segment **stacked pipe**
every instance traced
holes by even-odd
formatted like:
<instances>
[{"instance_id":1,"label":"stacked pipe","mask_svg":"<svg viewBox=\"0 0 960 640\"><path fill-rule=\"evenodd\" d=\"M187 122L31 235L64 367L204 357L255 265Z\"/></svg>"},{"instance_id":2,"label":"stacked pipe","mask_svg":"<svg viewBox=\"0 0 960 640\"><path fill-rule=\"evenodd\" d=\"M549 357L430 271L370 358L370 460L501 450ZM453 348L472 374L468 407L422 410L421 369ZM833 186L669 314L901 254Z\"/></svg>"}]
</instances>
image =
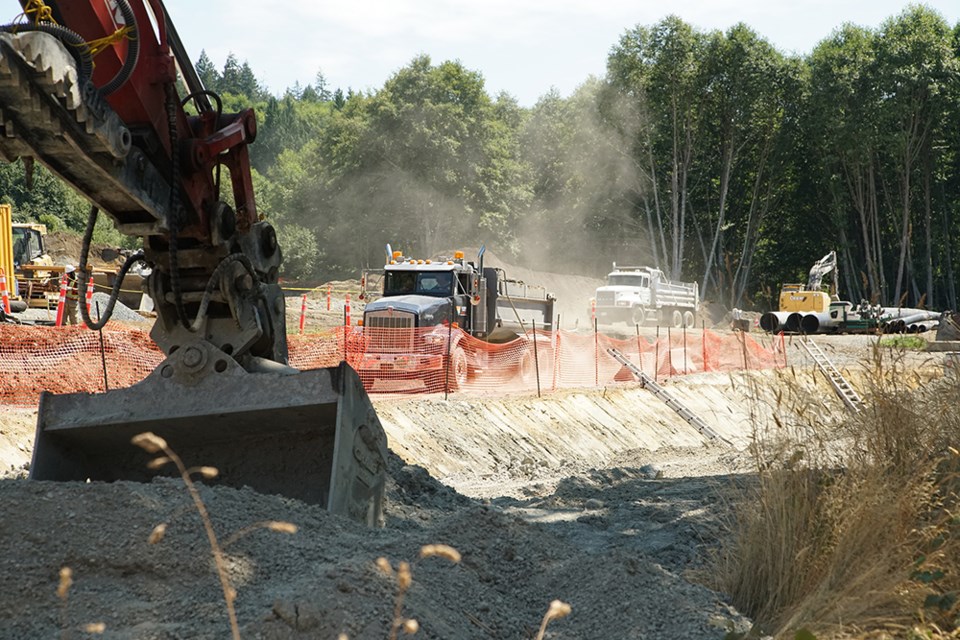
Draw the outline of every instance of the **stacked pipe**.
<instances>
[{"instance_id":1,"label":"stacked pipe","mask_svg":"<svg viewBox=\"0 0 960 640\"><path fill-rule=\"evenodd\" d=\"M791 314L788 312L772 311L763 314L759 321L761 329L769 333L777 333L785 330L785 326L788 318Z\"/></svg>"},{"instance_id":2,"label":"stacked pipe","mask_svg":"<svg viewBox=\"0 0 960 640\"><path fill-rule=\"evenodd\" d=\"M827 329L837 326L840 320L833 319L828 311L820 313L812 313L804 314L800 320L800 331L805 334L815 334Z\"/></svg>"},{"instance_id":3,"label":"stacked pipe","mask_svg":"<svg viewBox=\"0 0 960 640\"><path fill-rule=\"evenodd\" d=\"M835 318L828 312L815 313L787 312L776 311L763 314L760 319L760 328L769 333L785 332L790 333L816 334L833 330L841 324L840 314ZM888 308L880 309L880 328L885 333L922 333L939 326L940 312L918 309Z\"/></svg>"},{"instance_id":4,"label":"stacked pipe","mask_svg":"<svg viewBox=\"0 0 960 640\"><path fill-rule=\"evenodd\" d=\"M937 312L915 309L884 308L883 333L922 333L935 327L939 324L941 314Z\"/></svg>"}]
</instances>

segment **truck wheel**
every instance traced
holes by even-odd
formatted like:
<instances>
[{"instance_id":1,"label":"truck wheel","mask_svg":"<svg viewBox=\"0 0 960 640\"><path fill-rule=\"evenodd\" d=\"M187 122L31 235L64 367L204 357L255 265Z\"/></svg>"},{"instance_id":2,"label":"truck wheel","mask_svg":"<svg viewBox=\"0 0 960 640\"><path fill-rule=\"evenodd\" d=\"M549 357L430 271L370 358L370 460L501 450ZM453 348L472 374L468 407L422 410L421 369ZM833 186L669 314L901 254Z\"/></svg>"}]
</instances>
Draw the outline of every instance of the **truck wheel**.
<instances>
[{"instance_id":1,"label":"truck wheel","mask_svg":"<svg viewBox=\"0 0 960 640\"><path fill-rule=\"evenodd\" d=\"M632 324L637 325L643 325L646 320L646 310L642 307L635 307L632 313Z\"/></svg>"},{"instance_id":2,"label":"truck wheel","mask_svg":"<svg viewBox=\"0 0 960 640\"><path fill-rule=\"evenodd\" d=\"M694 328L696 321L695 316L693 312L688 310L684 312L683 317L684 326L687 328Z\"/></svg>"},{"instance_id":3,"label":"truck wheel","mask_svg":"<svg viewBox=\"0 0 960 640\"><path fill-rule=\"evenodd\" d=\"M532 345L528 345L521 354L518 366L518 373L522 382L527 383L535 383L537 374L535 357Z\"/></svg>"},{"instance_id":4,"label":"truck wheel","mask_svg":"<svg viewBox=\"0 0 960 640\"><path fill-rule=\"evenodd\" d=\"M671 316L671 323L674 328L681 329L683 326L683 314L678 310L673 310Z\"/></svg>"},{"instance_id":5,"label":"truck wheel","mask_svg":"<svg viewBox=\"0 0 960 640\"><path fill-rule=\"evenodd\" d=\"M21 313L25 312L28 308L27 302L20 300L10 300L9 302L12 313Z\"/></svg>"},{"instance_id":6,"label":"truck wheel","mask_svg":"<svg viewBox=\"0 0 960 640\"><path fill-rule=\"evenodd\" d=\"M450 356L449 383L449 391L456 391L464 387L468 378L468 364L466 355L462 348L456 347L452 352Z\"/></svg>"}]
</instances>

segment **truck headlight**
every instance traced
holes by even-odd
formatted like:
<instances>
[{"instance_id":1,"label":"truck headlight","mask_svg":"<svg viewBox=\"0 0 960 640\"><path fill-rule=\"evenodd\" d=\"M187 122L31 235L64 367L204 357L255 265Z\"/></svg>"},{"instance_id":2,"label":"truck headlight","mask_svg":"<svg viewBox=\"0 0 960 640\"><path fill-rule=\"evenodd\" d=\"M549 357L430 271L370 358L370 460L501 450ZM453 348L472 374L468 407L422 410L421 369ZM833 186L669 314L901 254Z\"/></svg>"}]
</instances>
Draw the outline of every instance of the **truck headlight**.
<instances>
[{"instance_id":1,"label":"truck headlight","mask_svg":"<svg viewBox=\"0 0 960 640\"><path fill-rule=\"evenodd\" d=\"M424 342L428 344L439 344L443 343L446 339L446 334L432 333L428 333L423 336Z\"/></svg>"}]
</instances>

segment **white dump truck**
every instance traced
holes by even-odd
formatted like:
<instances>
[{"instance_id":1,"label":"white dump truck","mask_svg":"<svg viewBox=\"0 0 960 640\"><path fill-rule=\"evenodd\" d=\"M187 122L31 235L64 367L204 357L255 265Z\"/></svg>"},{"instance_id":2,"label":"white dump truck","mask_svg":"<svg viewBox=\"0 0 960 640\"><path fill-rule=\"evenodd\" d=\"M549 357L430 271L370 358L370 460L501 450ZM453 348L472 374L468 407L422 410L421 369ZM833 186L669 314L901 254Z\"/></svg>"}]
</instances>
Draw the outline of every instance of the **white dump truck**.
<instances>
[{"instance_id":1,"label":"white dump truck","mask_svg":"<svg viewBox=\"0 0 960 640\"><path fill-rule=\"evenodd\" d=\"M699 308L699 289L697 283L671 282L660 269L643 266L619 266L613 262L613 270L607 275L607 284L596 290L595 298L597 323L609 325L619 322L631 324L655 323L679 328L686 327L691 328L696 325Z\"/></svg>"}]
</instances>

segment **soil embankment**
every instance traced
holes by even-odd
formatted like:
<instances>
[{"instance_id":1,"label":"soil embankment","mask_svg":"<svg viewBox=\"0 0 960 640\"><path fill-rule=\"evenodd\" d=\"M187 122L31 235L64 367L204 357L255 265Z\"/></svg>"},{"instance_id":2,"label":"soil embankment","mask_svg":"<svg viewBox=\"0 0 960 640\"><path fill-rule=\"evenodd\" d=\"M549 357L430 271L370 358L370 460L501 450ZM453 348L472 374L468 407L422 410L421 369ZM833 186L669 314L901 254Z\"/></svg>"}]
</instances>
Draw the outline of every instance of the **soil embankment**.
<instances>
[{"instance_id":1,"label":"soil embankment","mask_svg":"<svg viewBox=\"0 0 960 640\"><path fill-rule=\"evenodd\" d=\"M665 385L735 446L711 442L638 385L556 393L542 399L526 396L491 398L377 398L376 404L393 452L385 529L371 531L296 501L223 487L201 490L221 540L258 521L287 520L299 528L292 536L257 529L227 546L228 567L238 593L237 605L243 637L282 638L386 638L393 607L394 583L375 569L376 557L414 561L421 545L439 542L457 547L464 560L454 567L437 558L416 562L404 613L420 621L422 638L531 638L550 600L557 598L572 604L574 614L551 625L552 638L618 637L715 638L749 624L718 595L688 578L720 533L728 493L748 482L749 460L744 451L758 412L773 399L776 373L690 376ZM4 548L0 566L0 637L47 637L88 622L104 622L111 638L225 638L227 620L203 529L181 484L168 479L145 484L42 483L10 478L0 483ZM21 445L32 442L34 412L24 411L4 419L0 443L11 443L25 460ZM57 599L57 574L61 566L71 566L74 582L67 604ZM167 535L158 545L146 543L152 529L167 522Z\"/></svg>"}]
</instances>

